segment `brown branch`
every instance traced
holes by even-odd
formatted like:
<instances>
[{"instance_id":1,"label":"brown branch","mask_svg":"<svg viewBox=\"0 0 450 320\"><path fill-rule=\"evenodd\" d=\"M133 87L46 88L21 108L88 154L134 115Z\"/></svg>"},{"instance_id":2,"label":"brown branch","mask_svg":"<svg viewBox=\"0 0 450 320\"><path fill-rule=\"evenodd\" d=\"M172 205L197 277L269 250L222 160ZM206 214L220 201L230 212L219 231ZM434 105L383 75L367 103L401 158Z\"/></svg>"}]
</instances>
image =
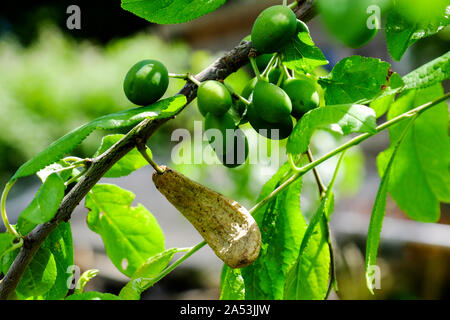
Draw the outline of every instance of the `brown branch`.
<instances>
[{"instance_id":1,"label":"brown branch","mask_svg":"<svg viewBox=\"0 0 450 320\"><path fill-rule=\"evenodd\" d=\"M326 193L326 188L322 181L318 171L317 168L313 168L313 173L318 187L319 195L320 200L324 194L325 191ZM310 149L308 147L307 154L308 158L310 162L313 162L314 160Z\"/></svg>"},{"instance_id":2,"label":"brown branch","mask_svg":"<svg viewBox=\"0 0 450 320\"><path fill-rule=\"evenodd\" d=\"M15 289L28 265L41 245L49 235L61 222L69 220L73 211L87 194L111 167L120 159L137 146L140 141L147 141L156 130L171 118L166 119L144 120L130 131L129 133L103 154L93 160L86 173L64 198L54 218L49 222L39 225L24 238L24 244L9 270L0 283L0 300L6 299ZM252 47L250 41L234 48L218 59L211 65L195 76L201 82L207 80L222 80L249 62L248 55ZM302 0L294 11L299 19L306 21L310 20L314 15L313 0ZM187 96L187 103L185 107L196 97L197 86L189 81L178 93Z\"/></svg>"}]
</instances>

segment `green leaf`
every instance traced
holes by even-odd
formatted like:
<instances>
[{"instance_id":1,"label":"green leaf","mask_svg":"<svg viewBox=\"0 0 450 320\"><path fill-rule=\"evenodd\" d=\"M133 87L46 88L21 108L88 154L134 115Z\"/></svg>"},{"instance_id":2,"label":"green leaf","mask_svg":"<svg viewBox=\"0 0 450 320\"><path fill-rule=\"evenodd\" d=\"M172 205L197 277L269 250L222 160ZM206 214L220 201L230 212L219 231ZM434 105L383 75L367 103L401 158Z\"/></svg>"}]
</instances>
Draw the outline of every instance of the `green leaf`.
<instances>
[{"instance_id":1,"label":"green leaf","mask_svg":"<svg viewBox=\"0 0 450 320\"><path fill-rule=\"evenodd\" d=\"M173 97L161 100L147 107L139 107L103 116L92 121L76 129L57 140L44 150L21 166L9 181L11 181L34 174L43 168L61 159L66 154L70 152L96 129L111 130L135 125L146 118L155 119L172 117L186 104L186 97L182 95L178 95Z\"/></svg>"},{"instance_id":2,"label":"green leaf","mask_svg":"<svg viewBox=\"0 0 450 320\"><path fill-rule=\"evenodd\" d=\"M394 95L413 89L417 89L429 87L437 83L444 81L450 77L450 52L448 52L443 55L425 64L406 75L402 79L398 80L398 75L395 73L391 75L388 88L371 103L371 107L376 111L377 118L384 114L389 108L393 101Z\"/></svg>"},{"instance_id":3,"label":"green leaf","mask_svg":"<svg viewBox=\"0 0 450 320\"><path fill-rule=\"evenodd\" d=\"M159 24L172 24L188 22L215 10L226 2L226 0L167 0L163 1L159 0L122 0L122 8L148 21Z\"/></svg>"},{"instance_id":4,"label":"green leaf","mask_svg":"<svg viewBox=\"0 0 450 320\"><path fill-rule=\"evenodd\" d=\"M135 196L132 192L119 188L118 186L106 184L98 184L89 192L86 198L86 206L90 211L87 217L87 222L90 229L100 235L105 245L105 249L107 254L115 266L123 273L128 276L132 276L135 271L151 256L164 250L164 235L156 220L150 212L142 205L131 207L133 201Z\"/></svg>"},{"instance_id":5,"label":"green leaf","mask_svg":"<svg viewBox=\"0 0 450 320\"><path fill-rule=\"evenodd\" d=\"M304 234L300 248L297 261L288 272L284 293L284 299L296 299L316 300L325 298L329 287L330 257L331 242L329 238L329 229L328 222L333 210L334 200L332 189L344 155L342 153L335 170L333 177L328 186L325 194L318 209L311 220Z\"/></svg>"},{"instance_id":6,"label":"green leaf","mask_svg":"<svg viewBox=\"0 0 450 320\"><path fill-rule=\"evenodd\" d=\"M91 291L82 293L74 294L73 294L67 297L65 300L122 300L121 298L115 295L107 293L102 293L94 291Z\"/></svg>"},{"instance_id":7,"label":"green leaf","mask_svg":"<svg viewBox=\"0 0 450 320\"><path fill-rule=\"evenodd\" d=\"M316 67L328 64L328 62L319 48L314 43L310 35L306 24L303 29L298 33L297 37L292 38L292 40L280 50L282 63L287 67L301 73L308 73L313 71Z\"/></svg>"},{"instance_id":8,"label":"green leaf","mask_svg":"<svg viewBox=\"0 0 450 320\"><path fill-rule=\"evenodd\" d=\"M91 270L86 270L80 277L77 283L76 287L74 291L74 294L79 294L83 293L85 285L91 280L95 277L96 277L99 272L99 270L95 269L89 269Z\"/></svg>"},{"instance_id":9,"label":"green leaf","mask_svg":"<svg viewBox=\"0 0 450 320\"><path fill-rule=\"evenodd\" d=\"M357 132L361 132L376 133L376 124L375 113L372 109L362 105L345 104L345 105L326 106L314 109L305 114L296 125L288 140L287 147L287 151L292 154L300 154L306 152L308 148L310 140L315 130L322 129L332 130L344 135Z\"/></svg>"},{"instance_id":10,"label":"green leaf","mask_svg":"<svg viewBox=\"0 0 450 320\"><path fill-rule=\"evenodd\" d=\"M450 20L445 5L441 9L434 13L434 16L422 21L411 21L407 15L407 13L395 8L387 14L386 23L386 39L389 52L393 59L399 61L409 47L419 40L432 35L438 32L449 24ZM428 7L424 7L424 11L428 11ZM424 1L421 5L428 6Z\"/></svg>"},{"instance_id":11,"label":"green leaf","mask_svg":"<svg viewBox=\"0 0 450 320\"><path fill-rule=\"evenodd\" d=\"M328 228L322 214L320 214L321 219L312 225L315 227L311 229L311 233L306 240L304 245L302 240L302 248L300 252L298 261L289 271L287 277L284 298L288 300L323 300L326 295L329 281L330 263L330 254L328 242ZM322 205L320 211L325 209Z\"/></svg>"},{"instance_id":12,"label":"green leaf","mask_svg":"<svg viewBox=\"0 0 450 320\"><path fill-rule=\"evenodd\" d=\"M443 55L425 64L403 77L403 80L405 84L405 90L409 89L422 88L428 87L441 82L449 78L450 78L450 51Z\"/></svg>"},{"instance_id":13,"label":"green leaf","mask_svg":"<svg viewBox=\"0 0 450 320\"><path fill-rule=\"evenodd\" d=\"M43 295L43 299L48 300L55 300L62 299L68 294L68 280L70 276L67 269L74 264L72 234L70 224L69 222L61 222L58 226L47 238L41 247L48 249L52 254L55 261L57 274L55 282L49 291Z\"/></svg>"},{"instance_id":14,"label":"green leaf","mask_svg":"<svg viewBox=\"0 0 450 320\"><path fill-rule=\"evenodd\" d=\"M292 174L292 170L289 162L285 162L278 170L263 186L257 199L257 203L261 201L280 185L280 181L287 179L289 174ZM267 204L260 209L256 211L253 215L257 221L262 221L262 218L267 207Z\"/></svg>"},{"instance_id":15,"label":"green leaf","mask_svg":"<svg viewBox=\"0 0 450 320\"><path fill-rule=\"evenodd\" d=\"M147 162L137 149L135 148L119 160L104 176L109 178L125 176L143 167L148 164ZM114 135L110 135L103 137L102 142L99 148L94 155L95 158L103 153L111 147L122 138L125 136L121 134L116 134ZM151 157L151 151L148 149L149 156Z\"/></svg>"},{"instance_id":16,"label":"green leaf","mask_svg":"<svg viewBox=\"0 0 450 320\"><path fill-rule=\"evenodd\" d=\"M416 119L411 119L409 124L405 127L401 135L395 143L392 152L390 152L390 156L382 178L379 187L372 211L371 218L368 230L366 246L366 260L365 258L366 282L367 286L373 295L371 267L375 266L377 253L379 244L386 207L386 201L388 189L389 177L391 173L392 163L403 140L412 123Z\"/></svg>"},{"instance_id":17,"label":"green leaf","mask_svg":"<svg viewBox=\"0 0 450 320\"><path fill-rule=\"evenodd\" d=\"M343 59L339 63L335 65L330 74L320 79L319 84L325 89L325 99L327 105L334 105L350 103L355 103L364 100L370 100L379 94L388 84L388 73L390 66L388 63L375 58L356 56L352 56Z\"/></svg>"},{"instance_id":18,"label":"green leaf","mask_svg":"<svg viewBox=\"0 0 450 320\"><path fill-rule=\"evenodd\" d=\"M19 283L16 288L16 292L19 297L23 299L35 296L39 296L44 294L50 290L53 286L57 277L57 268L53 254L46 248L41 247L36 253L33 259L25 270L25 271Z\"/></svg>"},{"instance_id":19,"label":"green leaf","mask_svg":"<svg viewBox=\"0 0 450 320\"><path fill-rule=\"evenodd\" d=\"M28 233L37 225L50 221L55 215L64 196L65 190L64 182L58 174L52 173L41 186L31 202L20 215L18 219L18 230L22 235L26 235Z\"/></svg>"},{"instance_id":20,"label":"green leaf","mask_svg":"<svg viewBox=\"0 0 450 320\"><path fill-rule=\"evenodd\" d=\"M6 274L11 266L14 260L18 254L20 250L18 247L17 249L10 251L6 251L8 252L4 253L1 259L1 272L4 274Z\"/></svg>"},{"instance_id":21,"label":"green leaf","mask_svg":"<svg viewBox=\"0 0 450 320\"><path fill-rule=\"evenodd\" d=\"M245 287L244 280L241 273L240 269L232 269L225 265L224 266L222 272L220 300L245 300Z\"/></svg>"},{"instance_id":22,"label":"green leaf","mask_svg":"<svg viewBox=\"0 0 450 320\"><path fill-rule=\"evenodd\" d=\"M15 238L14 236L8 233L0 233L0 259L1 259L3 255L12 245ZM0 271L1 273L1 269Z\"/></svg>"},{"instance_id":23,"label":"green leaf","mask_svg":"<svg viewBox=\"0 0 450 320\"><path fill-rule=\"evenodd\" d=\"M19 168L10 180L13 181L26 176L32 175L47 166L61 159L66 154L73 150L77 146L88 136L95 130L95 126L91 123L88 123L74 130L52 143L52 144L37 155L28 161Z\"/></svg>"},{"instance_id":24,"label":"green leaf","mask_svg":"<svg viewBox=\"0 0 450 320\"><path fill-rule=\"evenodd\" d=\"M34 257L32 261L34 268L31 273L26 274L28 278L32 273L33 277L26 280L27 286L32 283L27 289L20 289L16 292L21 299L52 300L63 299L66 295L68 291L68 280L70 276L68 272L68 267L73 265L73 250L71 229L69 222L61 222L58 226L46 239L36 255L39 260L34 262ZM1 261L3 273L6 273L19 253L19 249L17 249L5 255ZM46 279L39 279L39 274L47 279L49 274L53 277L53 270L55 278L50 285ZM46 283L38 290L33 292L33 284L39 285L39 281ZM48 257L48 264L43 263L44 258L42 256L46 257L47 252L50 252L51 257ZM46 285L51 287L44 291ZM45 251L42 254L41 250Z\"/></svg>"},{"instance_id":25,"label":"green leaf","mask_svg":"<svg viewBox=\"0 0 450 320\"><path fill-rule=\"evenodd\" d=\"M234 269L233 272L227 274L226 270L229 268L225 265L224 265L221 282L223 285L221 288L221 296L230 298L235 297L241 299L245 299L245 289L244 280L242 276L242 272ZM270 180L265 183L263 187L257 200L258 202L265 198L269 194L279 185L282 180L286 179L291 172L291 167L287 161L272 177ZM258 224L262 224L262 221L264 217L264 214L269 204L267 204L261 208L254 213L255 218Z\"/></svg>"},{"instance_id":26,"label":"green leaf","mask_svg":"<svg viewBox=\"0 0 450 320\"><path fill-rule=\"evenodd\" d=\"M54 163L47 166L43 169L37 172L37 175L43 183L44 183L49 176L54 173L56 173L65 181L69 179L72 175L74 170L70 170L70 169L62 171L61 170L70 166L66 161L61 160L59 161Z\"/></svg>"},{"instance_id":27,"label":"green leaf","mask_svg":"<svg viewBox=\"0 0 450 320\"><path fill-rule=\"evenodd\" d=\"M450 142L448 136L448 106L444 102L424 112L415 122L402 143L393 162L389 182L388 190L400 208L412 219L425 222L434 222L438 220L440 215L440 209L439 202L450 202L450 175L449 171L450 157ZM393 103L388 115L389 119L423 104L443 95L442 85L438 84L425 89L409 91ZM395 144L391 144L390 148L378 155L377 162L380 176L383 176ZM401 135L407 123L403 122L389 129L390 141L397 141Z\"/></svg>"},{"instance_id":28,"label":"green leaf","mask_svg":"<svg viewBox=\"0 0 450 320\"><path fill-rule=\"evenodd\" d=\"M254 214L262 233L262 248L258 259L251 265L242 269L241 270L245 285L245 299L282 299L286 276L288 270L295 262L298 256L299 248L303 234L306 228L306 223L300 210L300 196L302 181L299 179L294 182L267 205L260 209ZM285 179L284 173L282 179L278 181L275 187L282 183ZM279 170L282 172L286 170L286 165ZM270 180L268 185L273 185L274 180Z\"/></svg>"},{"instance_id":29,"label":"green leaf","mask_svg":"<svg viewBox=\"0 0 450 320\"><path fill-rule=\"evenodd\" d=\"M168 265L173 257L175 253L180 252L180 249L176 248L172 248L166 250L151 257L138 268L131 278L131 279L122 289L119 295L122 298L126 300L139 300L142 293L155 283L151 280L165 269Z\"/></svg>"},{"instance_id":30,"label":"green leaf","mask_svg":"<svg viewBox=\"0 0 450 320\"><path fill-rule=\"evenodd\" d=\"M187 101L185 95L177 95L172 97L160 100L151 105L144 107L138 107L103 116L92 121L97 129L110 130L133 126L147 118L155 120L156 119L162 119L171 117L178 113Z\"/></svg>"},{"instance_id":31,"label":"green leaf","mask_svg":"<svg viewBox=\"0 0 450 320\"><path fill-rule=\"evenodd\" d=\"M370 103L370 107L375 110L376 118L378 118L382 116L388 111L394 100L395 96L396 95L391 95L385 96L375 100Z\"/></svg>"}]
</instances>

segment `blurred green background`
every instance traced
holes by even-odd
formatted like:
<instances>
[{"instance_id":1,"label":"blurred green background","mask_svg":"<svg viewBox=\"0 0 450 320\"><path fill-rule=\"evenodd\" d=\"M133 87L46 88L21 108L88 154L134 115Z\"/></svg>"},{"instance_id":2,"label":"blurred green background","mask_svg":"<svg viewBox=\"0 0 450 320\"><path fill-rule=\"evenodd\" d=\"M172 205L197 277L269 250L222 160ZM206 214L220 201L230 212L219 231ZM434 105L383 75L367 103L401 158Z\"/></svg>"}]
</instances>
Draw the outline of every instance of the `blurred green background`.
<instances>
[{"instance_id":1,"label":"blurred green background","mask_svg":"<svg viewBox=\"0 0 450 320\"><path fill-rule=\"evenodd\" d=\"M129 68L137 61L150 58L162 61L172 73L199 72L226 50L231 48L250 32L252 21L262 9L279 1L231 1L214 13L184 25L155 26L121 9L119 1L100 0L94 3L86 1L34 1L26 11L11 3L6 4L0 15L0 181L3 185L20 165L67 132L101 115L134 107L126 98L122 89L122 81ZM394 239L382 248L380 263L384 266L383 290L371 297L365 287L363 273L365 234L368 218L379 181L376 173L375 160L376 154L388 145L387 136L381 136L348 152L336 189L338 202L335 215L347 221L336 230L336 241L338 245L338 278L341 290L334 298L358 299L375 298L449 298L450 280L448 273L450 268L449 247L435 243L431 245ZM179 116L162 127L148 142L158 163L168 163L190 177L251 207L254 203L262 185L276 169L274 166L246 164L235 169L228 169L220 165L178 165L170 163L172 150L178 142L169 139L176 128L188 128L192 133L194 120L202 120L194 102ZM315 18L309 25L313 38L329 60L328 70L343 57L355 54L377 57L392 63L394 71L404 74L447 51L450 34L448 28L438 35L419 42L408 51L402 62L394 62L388 57L382 29L370 44L358 50L349 50L330 37ZM311 174L305 180L301 202L304 214L308 217L317 205L317 193ZM217 279L210 282L200 281L193 285L205 290L190 295L150 294L150 298L167 297L216 298L217 292ZM315 155L323 154L341 142L341 138L321 132L314 136L312 148ZM105 132L96 132L74 151L74 156L91 157ZM81 9L81 30L67 30L65 23L67 18L66 9L70 4L78 4ZM252 76L249 70L243 69L225 80L239 92ZM329 180L335 165L335 159L319 167L325 181ZM182 272L169 276L164 291L180 291L179 286L170 287L170 282L183 281ZM99 288L113 288L123 280L112 277L97 281ZM172 79L166 97L175 94L183 85L183 81ZM362 228L349 218L349 210L362 216ZM17 188L23 193L36 187L32 179ZM449 224L448 207L443 206L442 224ZM405 219L391 202L393 218ZM22 208L27 204L18 192L10 196L17 198ZM286 142L281 142L280 161L283 161L283 146ZM138 172L131 175L137 180ZM327 73L325 68L317 72Z\"/></svg>"}]
</instances>

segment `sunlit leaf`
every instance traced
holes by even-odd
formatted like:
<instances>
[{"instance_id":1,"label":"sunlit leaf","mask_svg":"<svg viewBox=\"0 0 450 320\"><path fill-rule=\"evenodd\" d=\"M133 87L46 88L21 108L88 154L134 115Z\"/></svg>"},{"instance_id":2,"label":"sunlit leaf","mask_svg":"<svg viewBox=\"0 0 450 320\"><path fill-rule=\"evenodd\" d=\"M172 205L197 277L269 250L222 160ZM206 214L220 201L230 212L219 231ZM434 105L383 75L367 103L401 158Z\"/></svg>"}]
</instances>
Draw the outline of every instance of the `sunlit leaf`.
<instances>
[{"instance_id":1,"label":"sunlit leaf","mask_svg":"<svg viewBox=\"0 0 450 320\"><path fill-rule=\"evenodd\" d=\"M90 211L87 217L87 222L90 229L99 234L102 238L105 248L107 254L116 267L123 273L128 276L132 276L141 265L150 257L164 250L164 235L154 216L143 206L139 204L135 207L131 206L135 196L132 192L119 188L118 186L106 184L97 184L88 194L86 198L86 206Z\"/></svg>"},{"instance_id":2,"label":"sunlit leaf","mask_svg":"<svg viewBox=\"0 0 450 320\"><path fill-rule=\"evenodd\" d=\"M215 10L219 7L224 4L226 0L168 0L164 1L158 0L122 0L122 8L133 13L138 16L154 23L163 24L169 24L182 23L190 21Z\"/></svg>"}]
</instances>

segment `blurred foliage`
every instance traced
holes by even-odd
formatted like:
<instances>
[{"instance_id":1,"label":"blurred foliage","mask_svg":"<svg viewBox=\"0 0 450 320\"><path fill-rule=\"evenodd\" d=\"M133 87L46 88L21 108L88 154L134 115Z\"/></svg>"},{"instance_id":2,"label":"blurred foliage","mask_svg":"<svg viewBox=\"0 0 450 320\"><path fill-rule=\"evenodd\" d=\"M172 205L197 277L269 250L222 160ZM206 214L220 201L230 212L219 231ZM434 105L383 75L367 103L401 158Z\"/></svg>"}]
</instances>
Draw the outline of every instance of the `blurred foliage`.
<instances>
[{"instance_id":1,"label":"blurred foliage","mask_svg":"<svg viewBox=\"0 0 450 320\"><path fill-rule=\"evenodd\" d=\"M0 173L2 181L23 162L36 154L53 141L78 126L102 115L134 107L125 97L122 87L123 78L130 66L139 60L150 57L160 60L172 70L179 72L188 70L191 52L186 45L176 43L168 44L151 35L141 34L125 39L114 41L104 47L100 47L88 42L76 42L65 36L56 28L49 24L40 29L38 40L28 47L23 47L12 36L0 38L0 67L2 71L0 79L0 125L2 129L0 140ZM81 156L91 156L99 142L99 136L94 135L76 152ZM182 81L174 80L165 95L172 95L182 86Z\"/></svg>"}]
</instances>

